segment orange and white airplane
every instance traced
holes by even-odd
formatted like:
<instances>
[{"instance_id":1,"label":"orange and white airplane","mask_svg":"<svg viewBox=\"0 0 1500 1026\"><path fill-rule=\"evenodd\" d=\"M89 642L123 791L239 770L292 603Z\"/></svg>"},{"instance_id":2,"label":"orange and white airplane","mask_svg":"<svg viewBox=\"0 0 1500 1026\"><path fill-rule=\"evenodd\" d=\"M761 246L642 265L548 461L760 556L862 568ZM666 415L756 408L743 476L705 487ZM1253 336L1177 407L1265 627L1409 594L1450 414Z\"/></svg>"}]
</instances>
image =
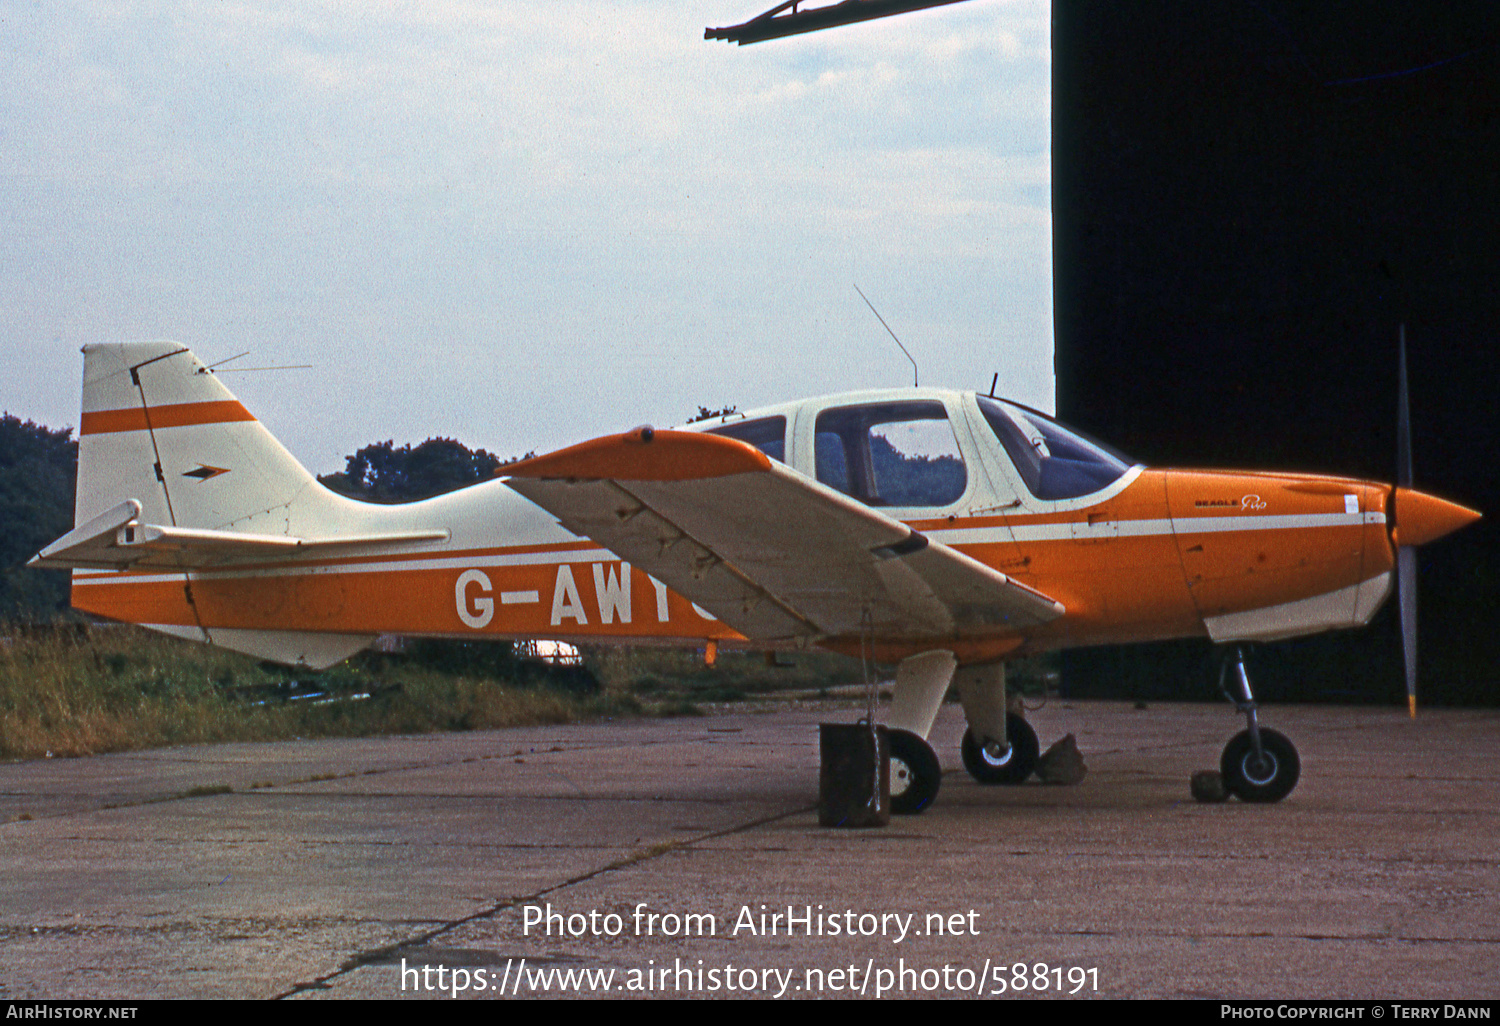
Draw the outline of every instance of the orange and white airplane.
<instances>
[{"instance_id":1,"label":"orange and white airplane","mask_svg":"<svg viewBox=\"0 0 1500 1026\"><path fill-rule=\"evenodd\" d=\"M324 489L185 346L169 342L85 346L75 529L45 548L31 565L73 568L72 605L86 612L290 664L325 668L361 650L381 635L532 639L768 649L822 648L898 664L887 726L891 728L893 812L919 812L938 792L939 762L925 739L946 692L956 684L968 722L962 761L981 783L1018 783L1033 771L1040 747L1030 726L1006 710L1005 660L1053 649L1206 635L1216 642L1277 639L1366 624L1389 594L1399 551L1437 538L1477 518L1478 513L1406 487L1325 475L1152 469L1132 464L1036 411L979 393L912 388L820 397L671 430L636 429L502 467L496 479L410 505L370 505ZM1246 801L1277 801L1294 787L1299 771L1296 749L1280 734L1259 728L1242 662L1238 680L1249 727L1227 745L1221 764L1230 790Z\"/></svg>"}]
</instances>

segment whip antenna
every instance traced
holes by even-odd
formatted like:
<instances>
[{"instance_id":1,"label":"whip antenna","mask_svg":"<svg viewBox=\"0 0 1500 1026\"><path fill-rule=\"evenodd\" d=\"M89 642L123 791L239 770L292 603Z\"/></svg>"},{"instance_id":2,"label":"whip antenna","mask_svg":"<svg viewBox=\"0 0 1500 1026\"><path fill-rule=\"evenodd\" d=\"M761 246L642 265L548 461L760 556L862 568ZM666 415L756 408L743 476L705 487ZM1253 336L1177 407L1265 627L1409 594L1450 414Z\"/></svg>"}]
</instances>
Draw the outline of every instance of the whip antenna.
<instances>
[{"instance_id":1,"label":"whip antenna","mask_svg":"<svg viewBox=\"0 0 1500 1026\"><path fill-rule=\"evenodd\" d=\"M204 367L197 373L225 373L271 371L297 369L311 369L313 365L292 365L257 367L228 368L223 370L218 370L225 365L250 354L249 350Z\"/></svg>"},{"instance_id":2,"label":"whip antenna","mask_svg":"<svg viewBox=\"0 0 1500 1026\"><path fill-rule=\"evenodd\" d=\"M914 368L914 387L918 386L918 368L916 362L906 348L884 320L870 301L859 288L857 284L853 284L856 290L883 326L895 341Z\"/></svg>"}]
</instances>

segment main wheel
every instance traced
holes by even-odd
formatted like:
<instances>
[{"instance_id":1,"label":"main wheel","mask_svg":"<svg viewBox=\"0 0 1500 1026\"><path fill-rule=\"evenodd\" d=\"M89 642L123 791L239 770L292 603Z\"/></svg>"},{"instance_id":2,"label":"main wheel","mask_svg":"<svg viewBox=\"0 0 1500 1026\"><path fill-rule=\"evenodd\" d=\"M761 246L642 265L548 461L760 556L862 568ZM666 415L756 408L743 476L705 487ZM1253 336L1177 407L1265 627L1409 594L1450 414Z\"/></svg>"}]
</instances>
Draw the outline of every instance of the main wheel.
<instances>
[{"instance_id":1,"label":"main wheel","mask_svg":"<svg viewBox=\"0 0 1500 1026\"><path fill-rule=\"evenodd\" d=\"M937 796L941 782L941 768L935 752L927 742L910 731L891 729L889 733L889 757L891 812L898 815L920 814Z\"/></svg>"},{"instance_id":2,"label":"main wheel","mask_svg":"<svg viewBox=\"0 0 1500 1026\"><path fill-rule=\"evenodd\" d=\"M966 769L975 780L984 785L1017 785L1029 778L1037 766L1040 749L1036 733L1025 720L1018 716L1011 715L1006 717L1006 731L1010 750L1002 756L996 757L986 750L976 739L972 729L966 730L961 746L961 756Z\"/></svg>"},{"instance_id":3,"label":"main wheel","mask_svg":"<svg viewBox=\"0 0 1500 1026\"><path fill-rule=\"evenodd\" d=\"M1244 802L1273 803L1281 800L1293 790L1300 776L1300 762L1296 749L1288 738L1276 731L1263 728L1259 731L1263 755L1258 760L1250 732L1244 730L1229 741L1221 755L1221 771L1225 787Z\"/></svg>"}]
</instances>

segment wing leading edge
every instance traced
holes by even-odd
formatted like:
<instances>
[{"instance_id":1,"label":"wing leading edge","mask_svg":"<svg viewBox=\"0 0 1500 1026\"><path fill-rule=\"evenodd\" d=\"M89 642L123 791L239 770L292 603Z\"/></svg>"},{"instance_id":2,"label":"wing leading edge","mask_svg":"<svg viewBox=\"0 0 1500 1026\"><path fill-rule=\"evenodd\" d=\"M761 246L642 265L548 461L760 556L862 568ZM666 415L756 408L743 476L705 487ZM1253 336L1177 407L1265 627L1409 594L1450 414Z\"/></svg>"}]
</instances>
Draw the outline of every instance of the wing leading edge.
<instances>
[{"instance_id":1,"label":"wing leading edge","mask_svg":"<svg viewBox=\"0 0 1500 1026\"><path fill-rule=\"evenodd\" d=\"M595 541L678 592L752 641L779 642L860 636L933 641L1018 634L1064 615L1062 604L893 519L768 458L749 444L718 435L645 429L609 436L503 468L509 487L554 514L566 529Z\"/></svg>"}]
</instances>

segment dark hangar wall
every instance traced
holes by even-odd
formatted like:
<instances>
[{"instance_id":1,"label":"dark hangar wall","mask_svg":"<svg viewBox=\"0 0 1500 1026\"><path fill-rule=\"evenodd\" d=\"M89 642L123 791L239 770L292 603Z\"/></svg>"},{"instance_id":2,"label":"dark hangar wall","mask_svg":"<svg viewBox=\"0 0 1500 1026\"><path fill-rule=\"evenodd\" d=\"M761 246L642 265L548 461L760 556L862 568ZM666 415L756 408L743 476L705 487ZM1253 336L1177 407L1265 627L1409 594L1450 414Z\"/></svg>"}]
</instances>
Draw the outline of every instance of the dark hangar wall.
<instances>
[{"instance_id":1,"label":"dark hangar wall","mask_svg":"<svg viewBox=\"0 0 1500 1026\"><path fill-rule=\"evenodd\" d=\"M1283 0L1054 0L1053 143L1058 407L1060 415L1150 464L1319 470L1391 480L1395 473L1396 331L1407 324L1417 486L1484 510L1488 519L1420 552L1421 697L1424 703L1500 702L1500 419L1494 411L1500 368L1500 3L1290 3ZM1400 654L1392 601L1369 629L1279 645L1263 655L1270 699L1306 694L1401 701ZM1073 693L1097 692L1109 681L1146 695L1165 695L1200 671L1208 646L1181 644L1068 655L1064 685Z\"/></svg>"}]
</instances>

